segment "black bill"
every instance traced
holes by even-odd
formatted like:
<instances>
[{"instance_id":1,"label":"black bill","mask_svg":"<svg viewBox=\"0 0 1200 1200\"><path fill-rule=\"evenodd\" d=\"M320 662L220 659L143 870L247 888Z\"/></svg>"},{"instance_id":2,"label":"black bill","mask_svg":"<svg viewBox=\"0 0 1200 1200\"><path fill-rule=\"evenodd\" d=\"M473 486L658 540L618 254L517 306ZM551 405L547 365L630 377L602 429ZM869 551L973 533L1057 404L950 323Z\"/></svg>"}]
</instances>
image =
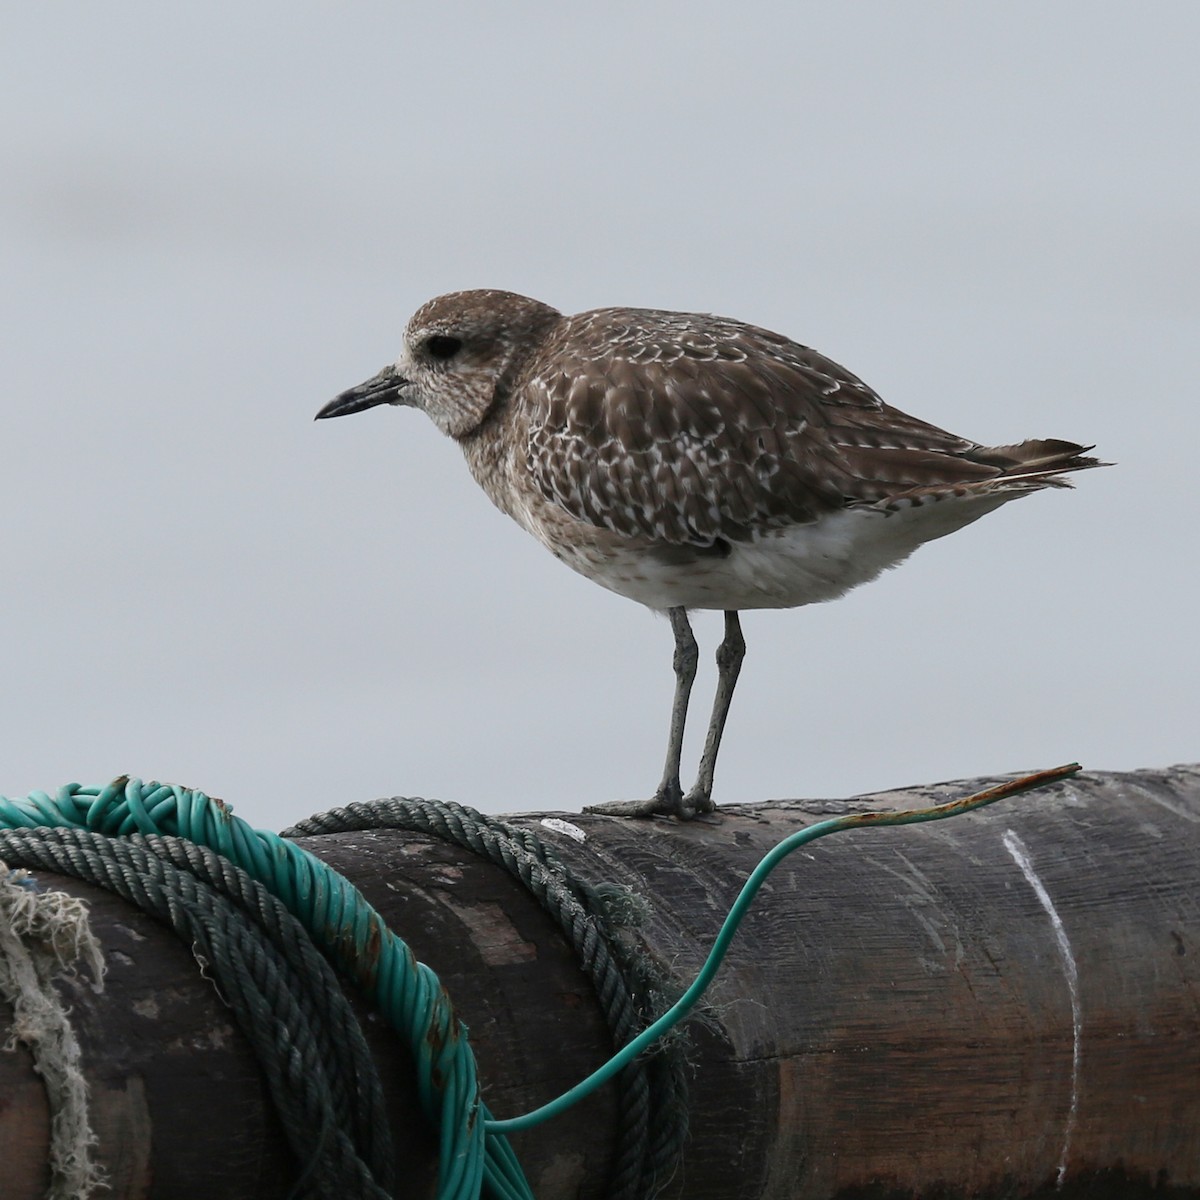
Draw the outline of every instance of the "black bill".
<instances>
[{"instance_id":1,"label":"black bill","mask_svg":"<svg viewBox=\"0 0 1200 1200\"><path fill-rule=\"evenodd\" d=\"M395 366L388 366L363 383L343 392L317 412L315 419L324 419L352 414L383 404L399 403L402 390L408 382L397 373Z\"/></svg>"}]
</instances>

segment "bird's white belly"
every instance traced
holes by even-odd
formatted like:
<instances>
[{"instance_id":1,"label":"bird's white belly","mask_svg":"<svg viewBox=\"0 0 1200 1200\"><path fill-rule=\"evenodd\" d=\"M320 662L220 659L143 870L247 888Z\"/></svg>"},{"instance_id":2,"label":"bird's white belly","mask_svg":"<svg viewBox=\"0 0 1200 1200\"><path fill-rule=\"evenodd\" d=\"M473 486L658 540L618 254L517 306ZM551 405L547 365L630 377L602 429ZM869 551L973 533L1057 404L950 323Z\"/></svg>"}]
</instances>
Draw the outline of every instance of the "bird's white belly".
<instances>
[{"instance_id":1,"label":"bird's white belly","mask_svg":"<svg viewBox=\"0 0 1200 1200\"><path fill-rule=\"evenodd\" d=\"M732 543L726 556L711 555L680 562L629 545L598 545L585 539L572 545L542 538L560 559L577 571L610 590L657 610L675 607L716 610L795 607L834 599L905 560L918 546L962 527L999 505L1007 496L966 500L956 499L890 512L867 508L850 508L825 516L810 524L765 532L748 541Z\"/></svg>"}]
</instances>

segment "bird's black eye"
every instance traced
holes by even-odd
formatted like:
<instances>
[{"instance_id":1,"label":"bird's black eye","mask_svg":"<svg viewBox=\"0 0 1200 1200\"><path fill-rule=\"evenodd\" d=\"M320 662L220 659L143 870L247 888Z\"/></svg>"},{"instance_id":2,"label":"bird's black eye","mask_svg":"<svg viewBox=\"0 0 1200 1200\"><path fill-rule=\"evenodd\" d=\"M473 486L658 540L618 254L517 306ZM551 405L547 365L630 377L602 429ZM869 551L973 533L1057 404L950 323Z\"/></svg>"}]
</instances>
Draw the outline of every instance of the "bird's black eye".
<instances>
[{"instance_id":1,"label":"bird's black eye","mask_svg":"<svg viewBox=\"0 0 1200 1200\"><path fill-rule=\"evenodd\" d=\"M461 349L463 344L462 339L453 336L436 334L431 336L426 340L425 347L430 356L436 360L445 361L455 356Z\"/></svg>"}]
</instances>

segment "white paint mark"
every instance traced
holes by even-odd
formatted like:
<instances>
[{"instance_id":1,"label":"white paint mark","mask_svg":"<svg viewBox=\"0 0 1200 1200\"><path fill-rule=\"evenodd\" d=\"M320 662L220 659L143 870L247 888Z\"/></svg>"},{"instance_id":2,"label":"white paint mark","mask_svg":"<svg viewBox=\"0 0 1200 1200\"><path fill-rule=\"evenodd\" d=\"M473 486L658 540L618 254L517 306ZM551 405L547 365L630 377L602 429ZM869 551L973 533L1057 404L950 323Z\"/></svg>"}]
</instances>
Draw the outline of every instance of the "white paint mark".
<instances>
[{"instance_id":1,"label":"white paint mark","mask_svg":"<svg viewBox=\"0 0 1200 1200\"><path fill-rule=\"evenodd\" d=\"M1002 836L1003 843L1033 890L1050 919L1062 961L1070 997L1073 1032L1073 1045L1070 1106L1065 1127L1063 1146L1055 1186L1061 1189L1065 1177L1072 1134L1077 1120L1081 1058L1082 1017L1077 966L1065 927L1046 888L1034 869L1026 846L1013 830L1007 829Z\"/></svg>"},{"instance_id":2,"label":"white paint mark","mask_svg":"<svg viewBox=\"0 0 1200 1200\"><path fill-rule=\"evenodd\" d=\"M545 818L540 821L541 825L548 829L565 835L580 843L586 841L586 834L582 829L573 824L558 818Z\"/></svg>"}]
</instances>

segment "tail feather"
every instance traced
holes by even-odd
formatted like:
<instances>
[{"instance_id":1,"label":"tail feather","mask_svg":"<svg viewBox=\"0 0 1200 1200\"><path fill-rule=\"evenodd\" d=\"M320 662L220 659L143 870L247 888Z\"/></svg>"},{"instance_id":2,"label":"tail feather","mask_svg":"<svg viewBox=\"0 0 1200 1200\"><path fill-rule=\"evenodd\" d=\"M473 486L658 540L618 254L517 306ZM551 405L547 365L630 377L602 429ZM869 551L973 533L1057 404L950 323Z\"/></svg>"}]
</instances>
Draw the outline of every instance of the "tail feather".
<instances>
[{"instance_id":1,"label":"tail feather","mask_svg":"<svg viewBox=\"0 0 1200 1200\"><path fill-rule=\"evenodd\" d=\"M1056 439L1031 439L1018 444L998 447L978 447L967 455L970 459L999 468L1004 477L1023 477L1035 475L1051 475L1108 465L1085 453L1094 447Z\"/></svg>"},{"instance_id":2,"label":"tail feather","mask_svg":"<svg viewBox=\"0 0 1200 1200\"><path fill-rule=\"evenodd\" d=\"M997 473L989 478L943 482L909 488L865 506L887 512L953 499L977 502L991 500L992 506L1046 488L1071 488L1073 484L1065 475L1079 470L1111 465L1087 454L1093 447L1055 439L1033 439L1015 445L996 447L975 447L962 457L995 469Z\"/></svg>"}]
</instances>

